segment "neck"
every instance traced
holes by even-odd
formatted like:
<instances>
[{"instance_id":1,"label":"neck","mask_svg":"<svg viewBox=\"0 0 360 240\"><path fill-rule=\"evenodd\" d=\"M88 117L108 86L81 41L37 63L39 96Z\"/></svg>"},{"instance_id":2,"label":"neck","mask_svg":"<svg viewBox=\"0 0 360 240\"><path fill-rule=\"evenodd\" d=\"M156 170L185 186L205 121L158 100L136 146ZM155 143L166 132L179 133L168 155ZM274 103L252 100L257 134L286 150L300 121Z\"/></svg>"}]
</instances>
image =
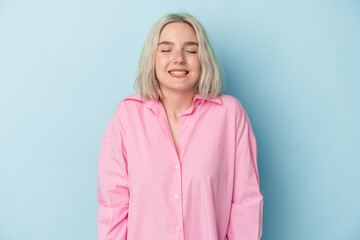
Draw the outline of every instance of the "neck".
<instances>
[{"instance_id":1,"label":"neck","mask_svg":"<svg viewBox=\"0 0 360 240\"><path fill-rule=\"evenodd\" d=\"M181 92L172 92L162 91L162 99L160 99L160 101L163 105L166 111L167 115L173 119L180 119L181 115L188 109L192 106L193 102L193 99L195 95L195 91Z\"/></svg>"}]
</instances>

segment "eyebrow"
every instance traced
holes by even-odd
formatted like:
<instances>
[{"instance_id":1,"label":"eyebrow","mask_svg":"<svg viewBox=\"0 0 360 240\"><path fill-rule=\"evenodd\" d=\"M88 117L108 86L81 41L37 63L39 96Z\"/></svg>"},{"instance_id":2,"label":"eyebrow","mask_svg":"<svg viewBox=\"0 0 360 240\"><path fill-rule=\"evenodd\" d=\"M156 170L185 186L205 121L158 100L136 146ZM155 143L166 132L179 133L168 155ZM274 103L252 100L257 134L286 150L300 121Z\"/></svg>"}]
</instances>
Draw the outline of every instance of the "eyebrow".
<instances>
[{"instance_id":1,"label":"eyebrow","mask_svg":"<svg viewBox=\"0 0 360 240\"><path fill-rule=\"evenodd\" d=\"M160 42L158 45L158 46L162 44L169 45L174 45L174 43L169 41L162 41L164 42ZM198 43L194 42L186 42L185 44L186 46L190 45L194 45L198 46Z\"/></svg>"}]
</instances>

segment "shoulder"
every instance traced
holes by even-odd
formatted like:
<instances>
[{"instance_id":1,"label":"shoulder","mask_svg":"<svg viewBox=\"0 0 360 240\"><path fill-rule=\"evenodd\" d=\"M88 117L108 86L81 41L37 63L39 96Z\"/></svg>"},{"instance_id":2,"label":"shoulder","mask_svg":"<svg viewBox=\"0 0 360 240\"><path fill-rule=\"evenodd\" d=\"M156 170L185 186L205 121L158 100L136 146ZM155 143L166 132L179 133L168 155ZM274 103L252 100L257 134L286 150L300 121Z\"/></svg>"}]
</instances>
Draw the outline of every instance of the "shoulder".
<instances>
[{"instance_id":1,"label":"shoulder","mask_svg":"<svg viewBox=\"0 0 360 240\"><path fill-rule=\"evenodd\" d=\"M129 95L123 98L119 101L118 101L116 105L115 112L114 114L120 118L121 115L122 117L122 118L127 115L124 113L126 113L129 107L129 101L132 102L139 102L141 101L137 94L131 94L133 95Z\"/></svg>"},{"instance_id":2,"label":"shoulder","mask_svg":"<svg viewBox=\"0 0 360 240\"><path fill-rule=\"evenodd\" d=\"M122 112L124 111L130 107L139 106L145 103L146 104L153 101L145 99L144 99L139 96L139 95L135 93L135 94L128 95L123 98L118 102L116 110Z\"/></svg>"},{"instance_id":3,"label":"shoulder","mask_svg":"<svg viewBox=\"0 0 360 240\"><path fill-rule=\"evenodd\" d=\"M227 108L237 112L240 113L244 111L245 111L243 106L241 102L235 97L231 95L225 94L220 94L219 96L223 105Z\"/></svg>"},{"instance_id":4,"label":"shoulder","mask_svg":"<svg viewBox=\"0 0 360 240\"><path fill-rule=\"evenodd\" d=\"M125 97L120 101L125 102L130 101L141 102L146 101L146 100L141 98L137 93L133 94L132 94Z\"/></svg>"},{"instance_id":5,"label":"shoulder","mask_svg":"<svg viewBox=\"0 0 360 240\"><path fill-rule=\"evenodd\" d=\"M224 94L222 94L221 98L224 106L229 117L229 119L232 119L232 121L235 121L238 128L242 128L240 126L251 125L249 117L242 103L235 97L230 95Z\"/></svg>"},{"instance_id":6,"label":"shoulder","mask_svg":"<svg viewBox=\"0 0 360 240\"><path fill-rule=\"evenodd\" d=\"M120 104L124 104L122 105L128 104L132 104L132 103L136 104L143 103L149 101L149 100L141 98L138 94L134 93L136 94L129 95L123 98L119 103Z\"/></svg>"},{"instance_id":7,"label":"shoulder","mask_svg":"<svg viewBox=\"0 0 360 240\"><path fill-rule=\"evenodd\" d=\"M117 104L116 111L118 115L121 115L124 121L132 121L137 118L141 117L145 117L148 116L148 111L145 110L148 109L156 113L157 111L157 102L152 100L143 98L141 97L137 94L133 94L125 97Z\"/></svg>"}]
</instances>

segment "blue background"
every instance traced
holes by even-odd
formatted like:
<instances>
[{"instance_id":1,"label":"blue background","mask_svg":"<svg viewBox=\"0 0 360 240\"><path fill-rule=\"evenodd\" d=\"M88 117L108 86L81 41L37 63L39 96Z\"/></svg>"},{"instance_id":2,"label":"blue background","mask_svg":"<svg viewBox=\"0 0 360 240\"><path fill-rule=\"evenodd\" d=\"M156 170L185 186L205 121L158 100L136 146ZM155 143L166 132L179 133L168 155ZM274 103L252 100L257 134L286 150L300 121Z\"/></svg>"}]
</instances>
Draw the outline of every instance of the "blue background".
<instances>
[{"instance_id":1,"label":"blue background","mask_svg":"<svg viewBox=\"0 0 360 240\"><path fill-rule=\"evenodd\" d=\"M98 152L103 134L117 103L124 97L134 93L133 84L140 52L149 30L157 19L169 12L188 12L194 15L205 27L223 70L226 87L223 92L237 97L243 104L250 118L258 143L258 163L260 174L261 191L264 196L264 217L263 240L305 240L309 239L346 240L360 239L359 147L360 93L360 2L355 0L301 1L189 1L69 1L16 1L1 0L0 5L0 143L0 239L97 239L96 218L97 210L96 193Z\"/></svg>"}]
</instances>

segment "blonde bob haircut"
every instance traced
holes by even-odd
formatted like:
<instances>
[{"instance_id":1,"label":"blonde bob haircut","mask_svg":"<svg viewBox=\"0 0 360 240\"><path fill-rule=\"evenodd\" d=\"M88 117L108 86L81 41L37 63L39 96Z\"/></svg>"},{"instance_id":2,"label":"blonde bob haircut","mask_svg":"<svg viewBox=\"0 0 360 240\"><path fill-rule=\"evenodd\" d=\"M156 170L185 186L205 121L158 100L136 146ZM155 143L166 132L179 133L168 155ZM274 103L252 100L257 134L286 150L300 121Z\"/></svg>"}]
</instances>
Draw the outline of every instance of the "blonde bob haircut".
<instances>
[{"instance_id":1,"label":"blonde bob haircut","mask_svg":"<svg viewBox=\"0 0 360 240\"><path fill-rule=\"evenodd\" d=\"M137 94L142 98L149 99L155 102L158 98L162 99L162 94L160 90L159 82L156 76L155 69L155 58L160 34L165 25L176 22L189 24L195 31L198 39L198 51L201 68L201 72L198 80L195 86L196 93L198 93L202 99L202 101L207 98L214 98L219 95L223 87L222 77L217 59L209 42L205 29L194 17L187 13L169 13L158 20L151 29L146 39L139 59L137 72L134 84L134 88Z\"/></svg>"}]
</instances>

